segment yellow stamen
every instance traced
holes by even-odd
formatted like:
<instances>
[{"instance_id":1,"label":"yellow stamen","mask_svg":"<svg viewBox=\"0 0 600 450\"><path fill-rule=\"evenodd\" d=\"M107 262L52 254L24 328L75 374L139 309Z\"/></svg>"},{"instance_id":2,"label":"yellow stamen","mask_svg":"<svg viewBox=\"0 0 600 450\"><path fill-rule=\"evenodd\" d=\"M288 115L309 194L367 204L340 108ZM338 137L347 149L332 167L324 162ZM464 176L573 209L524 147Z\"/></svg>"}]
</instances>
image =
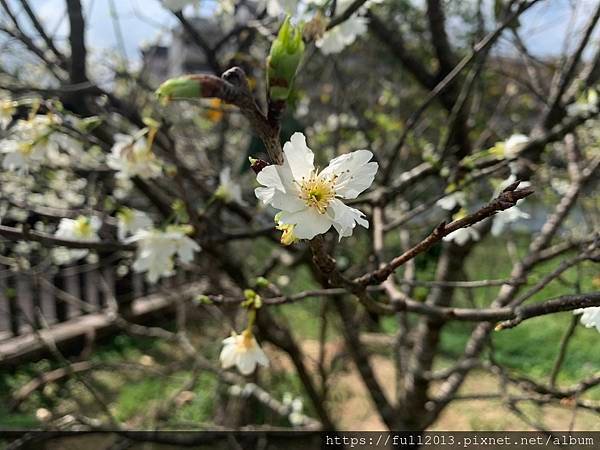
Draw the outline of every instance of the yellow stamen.
<instances>
[{"instance_id":1,"label":"yellow stamen","mask_svg":"<svg viewBox=\"0 0 600 450\"><path fill-rule=\"evenodd\" d=\"M85 238L91 236L93 232L92 226L90 220L84 217L80 217L75 221L74 230L75 234L81 238Z\"/></svg>"},{"instance_id":2,"label":"yellow stamen","mask_svg":"<svg viewBox=\"0 0 600 450\"><path fill-rule=\"evenodd\" d=\"M335 191L334 187L335 183L335 177L331 179L327 179L314 172L307 178L305 176L299 184L300 190L300 198L305 202L307 206L317 209L320 214L324 214L326 212L330 202L335 198Z\"/></svg>"}]
</instances>

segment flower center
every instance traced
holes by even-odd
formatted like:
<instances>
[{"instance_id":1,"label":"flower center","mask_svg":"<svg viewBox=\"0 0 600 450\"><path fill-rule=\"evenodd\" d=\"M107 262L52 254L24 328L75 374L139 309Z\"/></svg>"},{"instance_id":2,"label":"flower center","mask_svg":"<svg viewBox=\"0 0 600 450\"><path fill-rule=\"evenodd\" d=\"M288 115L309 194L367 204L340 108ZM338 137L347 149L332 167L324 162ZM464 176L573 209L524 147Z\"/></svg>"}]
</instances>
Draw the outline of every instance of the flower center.
<instances>
[{"instance_id":1,"label":"flower center","mask_svg":"<svg viewBox=\"0 0 600 450\"><path fill-rule=\"evenodd\" d=\"M331 200L335 198L335 190L334 188L335 178L331 179L326 179L313 172L308 178L304 177L299 184L300 190L300 198L304 201L307 206L314 208L321 214L325 213Z\"/></svg>"},{"instance_id":2,"label":"flower center","mask_svg":"<svg viewBox=\"0 0 600 450\"><path fill-rule=\"evenodd\" d=\"M250 350L253 346L253 334L248 330L244 330L242 334L242 339L239 341L238 346L239 351L246 351Z\"/></svg>"},{"instance_id":3,"label":"flower center","mask_svg":"<svg viewBox=\"0 0 600 450\"><path fill-rule=\"evenodd\" d=\"M85 218L81 219L77 219L74 228L74 234L80 238L86 239L92 235L93 231L90 221Z\"/></svg>"},{"instance_id":4,"label":"flower center","mask_svg":"<svg viewBox=\"0 0 600 450\"><path fill-rule=\"evenodd\" d=\"M23 143L19 143L19 148L18 146L19 151L24 157L28 157L32 152L33 151L33 147L32 143L28 142L21 142Z\"/></svg>"}]
</instances>

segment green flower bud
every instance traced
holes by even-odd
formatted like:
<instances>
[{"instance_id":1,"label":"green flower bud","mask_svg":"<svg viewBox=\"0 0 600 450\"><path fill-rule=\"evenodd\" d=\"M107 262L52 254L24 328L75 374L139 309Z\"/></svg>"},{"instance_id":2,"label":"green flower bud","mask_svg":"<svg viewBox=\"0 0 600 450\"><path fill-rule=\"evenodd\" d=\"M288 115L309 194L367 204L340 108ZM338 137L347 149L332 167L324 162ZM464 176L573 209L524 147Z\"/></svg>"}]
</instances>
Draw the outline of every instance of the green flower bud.
<instances>
[{"instance_id":1,"label":"green flower bud","mask_svg":"<svg viewBox=\"0 0 600 450\"><path fill-rule=\"evenodd\" d=\"M195 297L194 300L197 304L206 305L208 305L213 304L212 300L206 295L205 295L202 294Z\"/></svg>"},{"instance_id":2,"label":"green flower bud","mask_svg":"<svg viewBox=\"0 0 600 450\"><path fill-rule=\"evenodd\" d=\"M302 37L301 27L295 27L291 25L289 15L280 29L277 37L271 47L269 56L267 62L267 71L269 91L270 97L275 100L286 100L289 96L292 89L295 76L304 53L305 46Z\"/></svg>"},{"instance_id":3,"label":"green flower bud","mask_svg":"<svg viewBox=\"0 0 600 450\"><path fill-rule=\"evenodd\" d=\"M257 309L262 306L262 300L260 296L254 290L250 289L246 289L244 292L244 296L246 300L241 303L242 306L246 308L252 308Z\"/></svg>"},{"instance_id":4,"label":"green flower bud","mask_svg":"<svg viewBox=\"0 0 600 450\"><path fill-rule=\"evenodd\" d=\"M256 279L255 284L257 288L265 288L269 286L270 284L269 280L268 280L264 277L261 276Z\"/></svg>"},{"instance_id":5,"label":"green flower bud","mask_svg":"<svg viewBox=\"0 0 600 450\"><path fill-rule=\"evenodd\" d=\"M155 92L160 101L165 104L174 98L197 98L201 97L201 85L194 75L189 75L171 79L164 82Z\"/></svg>"}]
</instances>

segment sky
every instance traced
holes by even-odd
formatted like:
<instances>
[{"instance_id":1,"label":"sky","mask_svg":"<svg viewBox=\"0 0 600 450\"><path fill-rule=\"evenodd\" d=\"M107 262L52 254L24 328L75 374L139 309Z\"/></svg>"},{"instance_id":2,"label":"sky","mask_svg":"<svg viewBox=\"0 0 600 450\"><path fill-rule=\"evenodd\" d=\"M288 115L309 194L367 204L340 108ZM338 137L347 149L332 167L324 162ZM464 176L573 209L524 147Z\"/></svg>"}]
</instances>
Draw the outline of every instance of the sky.
<instances>
[{"instance_id":1,"label":"sky","mask_svg":"<svg viewBox=\"0 0 600 450\"><path fill-rule=\"evenodd\" d=\"M87 43L97 50L114 49L125 53L130 60L138 60L140 56L140 47L145 43L153 43L160 39L168 41L169 31L176 23L170 12L162 7L160 0L82 0L88 26ZM571 26L574 30L580 29L587 19L592 8L596 5L598 0L543 0L523 16L521 33L531 52L537 56L558 55L563 50L564 38ZM29 0L32 5L49 30L57 31L58 35L66 36L68 25L65 15L65 0ZM119 45L119 39L114 27L111 11L113 4L123 36L123 46ZM217 0L199 0L206 12ZM573 4L577 10L574 21L570 19ZM194 8L190 6L186 13L194 14ZM18 0L8 0L11 4L16 5Z\"/></svg>"}]
</instances>

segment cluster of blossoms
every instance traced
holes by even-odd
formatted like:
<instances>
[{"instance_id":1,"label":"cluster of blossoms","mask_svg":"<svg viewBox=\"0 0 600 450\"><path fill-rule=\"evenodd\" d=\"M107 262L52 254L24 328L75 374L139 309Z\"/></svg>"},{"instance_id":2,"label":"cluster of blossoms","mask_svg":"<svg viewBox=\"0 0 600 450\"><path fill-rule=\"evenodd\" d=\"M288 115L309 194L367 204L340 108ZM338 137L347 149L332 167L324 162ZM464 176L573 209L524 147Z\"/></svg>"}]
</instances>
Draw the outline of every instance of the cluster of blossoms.
<instances>
[{"instance_id":1,"label":"cluster of blossoms","mask_svg":"<svg viewBox=\"0 0 600 450\"><path fill-rule=\"evenodd\" d=\"M49 152L58 152L59 143L54 132L59 120L56 116L49 114L47 115L34 115L30 118L26 120L19 120L11 127L9 136L0 142L0 153L4 153L5 155L2 161L2 166L5 170L16 171L23 173L39 168Z\"/></svg>"}]
</instances>

